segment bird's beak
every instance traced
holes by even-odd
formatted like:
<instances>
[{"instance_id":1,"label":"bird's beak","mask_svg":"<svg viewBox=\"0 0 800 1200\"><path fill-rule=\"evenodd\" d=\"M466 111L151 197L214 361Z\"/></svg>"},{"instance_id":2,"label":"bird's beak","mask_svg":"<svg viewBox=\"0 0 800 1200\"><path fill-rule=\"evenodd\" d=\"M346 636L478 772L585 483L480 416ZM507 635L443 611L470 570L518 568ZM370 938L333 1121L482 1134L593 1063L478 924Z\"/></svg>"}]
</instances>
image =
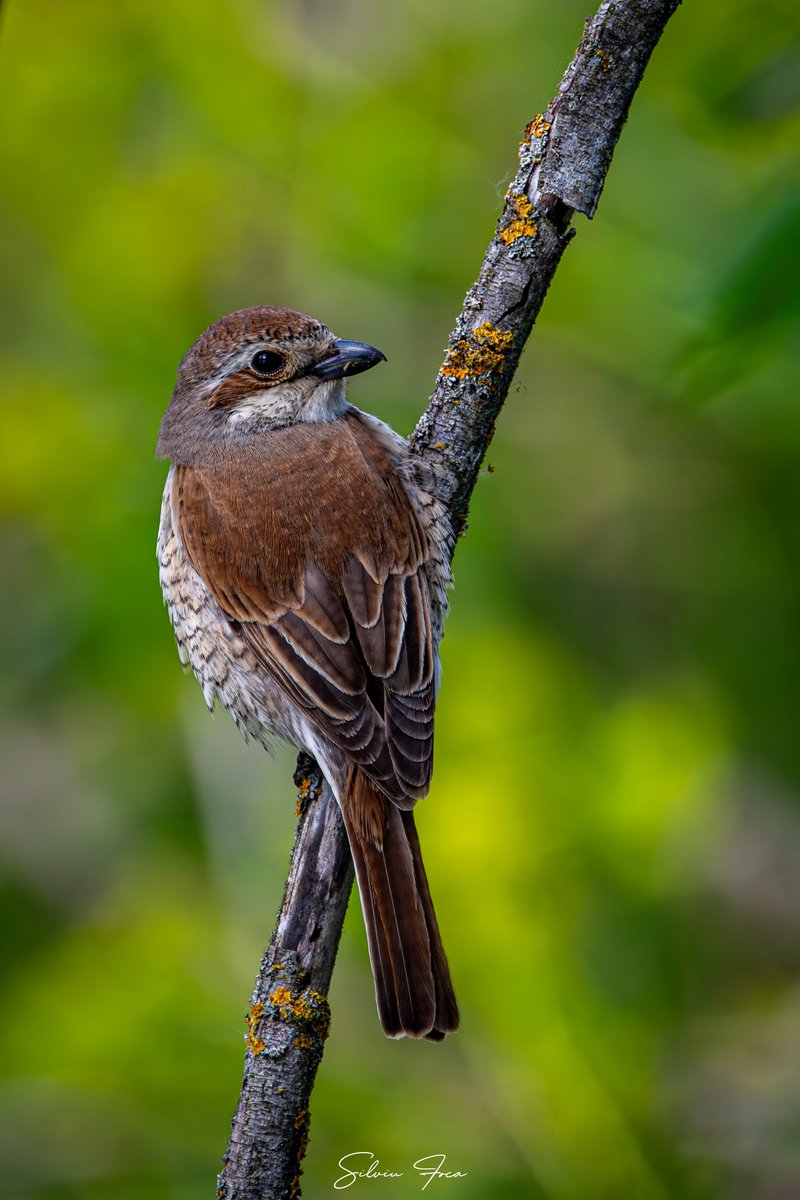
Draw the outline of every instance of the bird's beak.
<instances>
[{"instance_id":1,"label":"bird's beak","mask_svg":"<svg viewBox=\"0 0 800 1200\"><path fill-rule=\"evenodd\" d=\"M355 341L335 340L335 353L326 358L310 369L308 374L324 379L336 379L357 374L372 368L381 361L386 361L385 355L373 346Z\"/></svg>"}]
</instances>

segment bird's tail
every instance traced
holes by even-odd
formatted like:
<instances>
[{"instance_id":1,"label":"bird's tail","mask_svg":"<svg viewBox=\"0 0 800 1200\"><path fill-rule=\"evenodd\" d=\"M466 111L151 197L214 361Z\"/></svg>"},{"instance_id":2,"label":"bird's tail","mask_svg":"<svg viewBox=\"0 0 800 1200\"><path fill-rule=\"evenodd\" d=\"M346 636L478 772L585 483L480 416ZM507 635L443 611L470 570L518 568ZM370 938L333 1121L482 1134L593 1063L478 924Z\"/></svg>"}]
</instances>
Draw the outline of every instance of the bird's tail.
<instances>
[{"instance_id":1,"label":"bird's tail","mask_svg":"<svg viewBox=\"0 0 800 1200\"><path fill-rule=\"evenodd\" d=\"M341 805L356 872L367 935L379 1016L386 1036L394 1038L405 1036L438 1040L459 1027L458 1009L423 864L413 814L396 808L357 767L350 766Z\"/></svg>"}]
</instances>

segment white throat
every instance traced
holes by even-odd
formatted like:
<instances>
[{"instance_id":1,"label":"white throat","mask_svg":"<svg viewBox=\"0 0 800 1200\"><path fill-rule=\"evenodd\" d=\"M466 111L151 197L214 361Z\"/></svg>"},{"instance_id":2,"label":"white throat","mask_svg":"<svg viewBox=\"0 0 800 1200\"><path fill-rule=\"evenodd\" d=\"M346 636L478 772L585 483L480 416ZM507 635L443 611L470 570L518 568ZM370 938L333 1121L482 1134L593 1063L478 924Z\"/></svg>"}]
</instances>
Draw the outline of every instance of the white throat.
<instances>
[{"instance_id":1,"label":"white throat","mask_svg":"<svg viewBox=\"0 0 800 1200\"><path fill-rule=\"evenodd\" d=\"M344 379L321 380L306 376L253 394L233 408L228 415L229 424L240 427L247 424L276 426L299 422L321 422L333 420L342 415L348 408Z\"/></svg>"}]
</instances>

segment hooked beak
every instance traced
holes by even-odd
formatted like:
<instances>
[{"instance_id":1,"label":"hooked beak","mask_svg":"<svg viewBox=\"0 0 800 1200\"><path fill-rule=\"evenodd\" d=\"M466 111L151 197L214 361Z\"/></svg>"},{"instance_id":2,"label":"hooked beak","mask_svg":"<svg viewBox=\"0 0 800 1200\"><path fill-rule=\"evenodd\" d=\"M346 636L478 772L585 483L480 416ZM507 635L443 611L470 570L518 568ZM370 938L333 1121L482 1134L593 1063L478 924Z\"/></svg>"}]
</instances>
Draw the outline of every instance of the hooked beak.
<instances>
[{"instance_id":1,"label":"hooked beak","mask_svg":"<svg viewBox=\"0 0 800 1200\"><path fill-rule=\"evenodd\" d=\"M337 339L335 343L335 353L322 361L308 371L308 374L324 379L337 379L357 374L372 368L381 361L386 361L385 355L374 347L364 343Z\"/></svg>"}]
</instances>

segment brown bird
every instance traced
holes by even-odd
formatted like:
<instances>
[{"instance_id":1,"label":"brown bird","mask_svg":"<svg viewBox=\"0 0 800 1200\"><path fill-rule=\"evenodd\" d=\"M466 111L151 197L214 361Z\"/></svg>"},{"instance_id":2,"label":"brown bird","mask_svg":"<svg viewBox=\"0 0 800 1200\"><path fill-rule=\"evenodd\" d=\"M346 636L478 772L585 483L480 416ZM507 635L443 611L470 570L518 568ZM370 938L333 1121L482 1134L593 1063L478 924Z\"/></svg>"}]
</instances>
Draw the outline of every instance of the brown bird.
<instances>
[{"instance_id":1,"label":"brown bird","mask_svg":"<svg viewBox=\"0 0 800 1200\"><path fill-rule=\"evenodd\" d=\"M158 546L161 583L183 663L192 666L210 709L219 700L246 736L283 738L315 756L342 810L360 892L380 1018L386 1035L439 1038L458 1027L458 1010L427 882L412 810L429 788L432 769L434 712L439 675L438 645L445 613L452 531L445 509L435 497L431 470L410 454L405 440L383 423L347 403L344 378L374 367L385 355L364 343L337 340L320 321L285 308L264 306L228 314L205 331L181 362L176 386L160 428L157 453L172 460L164 492Z\"/></svg>"}]
</instances>

